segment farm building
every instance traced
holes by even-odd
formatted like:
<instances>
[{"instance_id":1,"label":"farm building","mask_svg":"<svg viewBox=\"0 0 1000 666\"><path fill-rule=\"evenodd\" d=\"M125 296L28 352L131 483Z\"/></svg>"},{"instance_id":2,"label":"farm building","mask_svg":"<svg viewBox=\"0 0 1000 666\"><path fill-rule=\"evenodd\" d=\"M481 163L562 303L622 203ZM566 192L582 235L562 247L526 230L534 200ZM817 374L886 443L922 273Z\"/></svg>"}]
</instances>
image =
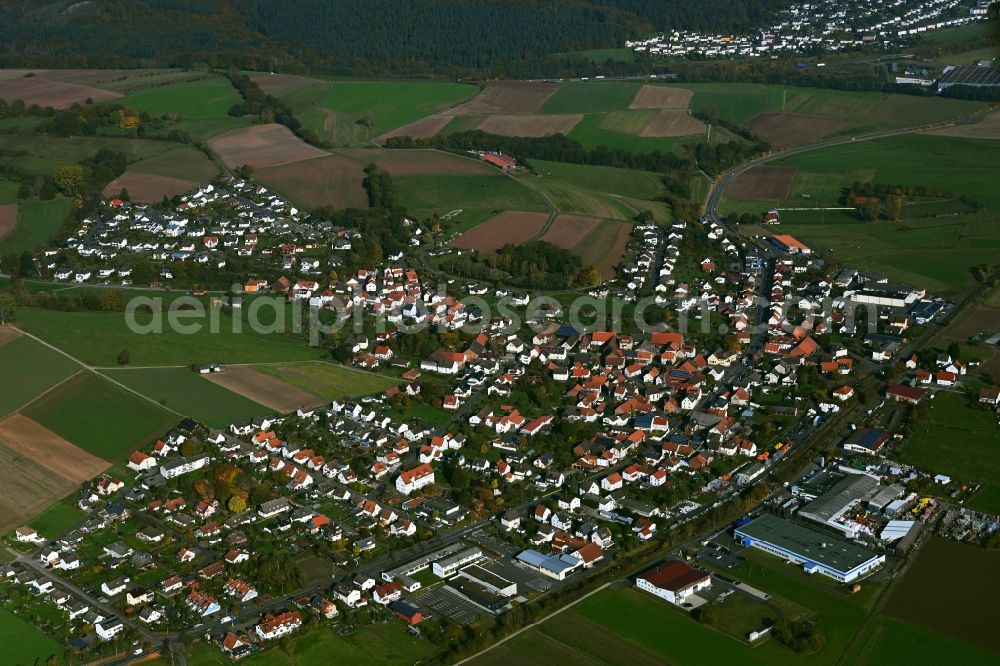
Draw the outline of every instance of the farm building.
<instances>
[{"instance_id":1,"label":"farm building","mask_svg":"<svg viewBox=\"0 0 1000 666\"><path fill-rule=\"evenodd\" d=\"M636 581L636 587L676 605L683 603L685 599L698 592L711 587L711 578L708 573L698 570L679 560L671 560L650 571L639 576Z\"/></svg>"},{"instance_id":2,"label":"farm building","mask_svg":"<svg viewBox=\"0 0 1000 666\"><path fill-rule=\"evenodd\" d=\"M925 394L925 390L918 388L899 384L895 384L887 388L886 393L886 398L894 400L898 402L905 402L911 404L918 404Z\"/></svg>"},{"instance_id":3,"label":"farm building","mask_svg":"<svg viewBox=\"0 0 1000 666\"><path fill-rule=\"evenodd\" d=\"M517 165L516 159L500 153L487 152L483 156L484 161L494 166L503 170L507 170L514 169Z\"/></svg>"},{"instance_id":4,"label":"farm building","mask_svg":"<svg viewBox=\"0 0 1000 666\"><path fill-rule=\"evenodd\" d=\"M772 240L778 248L790 254L811 254L811 249L803 243L794 237L786 234L787 235L775 235Z\"/></svg>"},{"instance_id":5,"label":"farm building","mask_svg":"<svg viewBox=\"0 0 1000 666\"><path fill-rule=\"evenodd\" d=\"M801 565L806 573L820 573L842 582L851 582L884 564L885 557L841 538L820 532L770 514L764 514L749 523L736 529L734 535L736 541L747 547L754 547Z\"/></svg>"}]
</instances>

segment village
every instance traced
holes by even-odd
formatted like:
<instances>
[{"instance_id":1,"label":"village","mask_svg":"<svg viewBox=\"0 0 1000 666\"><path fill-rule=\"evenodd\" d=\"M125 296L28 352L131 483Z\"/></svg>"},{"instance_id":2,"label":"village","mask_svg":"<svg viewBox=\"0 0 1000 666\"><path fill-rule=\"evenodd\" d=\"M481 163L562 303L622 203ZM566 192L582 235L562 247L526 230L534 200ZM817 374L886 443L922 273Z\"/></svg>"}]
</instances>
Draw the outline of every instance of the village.
<instances>
[{"instance_id":1,"label":"village","mask_svg":"<svg viewBox=\"0 0 1000 666\"><path fill-rule=\"evenodd\" d=\"M26 525L5 539L19 556L0 570L0 588L16 608L62 614L65 640L85 651L133 640L139 651L154 648L164 635L204 636L232 660L246 657L303 628L401 620L414 635L441 636L449 626L475 626L591 576L666 534L682 532L730 500L748 497L763 504L721 537L684 550L635 578L636 588L691 612L738 590L703 565L739 562L740 548L759 548L847 586L877 574L889 559L903 557L938 510L942 492L959 502L977 489L959 479L893 461L894 446L903 432L938 395L961 395L970 364L957 357L926 353L923 342L954 305L925 292L851 269L833 269L796 238L785 234L748 242L727 225L709 220L635 225L617 277L577 296L626 303L623 321L582 328L561 305L533 308L531 293L449 277L441 290L415 255L430 230L409 218L399 220L414 250L361 269L351 249L365 231L313 224L277 195L238 179L200 188L165 210L114 199L60 248L45 251L46 268L61 281L171 282L166 267L191 262L222 271L233 256L253 259L256 274L218 304L232 308L263 294L300 302L314 310L347 309L362 324L335 337L338 360L360 370L400 372L401 384L379 393L213 429L189 419L85 486L77 502L87 520L51 542ZM948 507L945 531L954 539L983 541L997 530L996 519ZM786 458L805 455L807 470L769 492L762 480L783 477ZM809 449L812 435L827 424L839 441L835 456ZM462 303L469 294L504 303L512 314L494 314ZM150 258L142 280L119 261L124 250ZM995 414L1000 404L1000 388L986 388L978 406ZM655 309L654 326L643 325L639 303ZM313 565L309 577L289 562L305 556Z\"/></svg>"},{"instance_id":2,"label":"village","mask_svg":"<svg viewBox=\"0 0 1000 666\"><path fill-rule=\"evenodd\" d=\"M964 25L986 19L988 9L993 0L933 0L929 2L906 2L902 0L853 0L849 2L815 2L794 4L782 14L780 20L752 35L719 35L679 30L645 39L625 42L636 53L659 57L775 57L779 54L849 51L869 46L891 49L907 48L913 37L931 31Z\"/></svg>"}]
</instances>

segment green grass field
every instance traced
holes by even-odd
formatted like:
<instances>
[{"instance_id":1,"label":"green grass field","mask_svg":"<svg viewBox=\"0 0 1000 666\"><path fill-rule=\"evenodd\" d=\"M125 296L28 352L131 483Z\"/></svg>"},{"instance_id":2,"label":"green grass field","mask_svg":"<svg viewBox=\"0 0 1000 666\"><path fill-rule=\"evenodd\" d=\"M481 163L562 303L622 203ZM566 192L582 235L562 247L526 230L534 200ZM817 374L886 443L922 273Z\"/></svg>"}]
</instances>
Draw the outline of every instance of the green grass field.
<instances>
[{"instance_id":1,"label":"green grass field","mask_svg":"<svg viewBox=\"0 0 1000 666\"><path fill-rule=\"evenodd\" d=\"M167 113L177 113L189 119L206 119L226 116L231 107L242 102L238 92L228 80L222 77L216 77L204 80L179 83L136 91L120 102L137 109L146 111L155 116Z\"/></svg>"},{"instance_id":2,"label":"green grass field","mask_svg":"<svg viewBox=\"0 0 1000 666\"><path fill-rule=\"evenodd\" d=\"M526 185L544 194L560 212L572 213L617 220L630 221L639 211L622 199L599 193L595 193L573 185L561 179L543 175L541 176L527 176L519 177ZM657 207L657 202L649 202L648 208Z\"/></svg>"},{"instance_id":3,"label":"green grass field","mask_svg":"<svg viewBox=\"0 0 1000 666\"><path fill-rule=\"evenodd\" d=\"M699 136L666 138L644 137L619 131L608 130L604 125L605 119L609 114L594 113L586 115L570 132L568 136L588 149L604 146L610 149L620 149L636 153L650 153L656 151L664 153L679 153L685 145L694 143L703 138ZM612 125L616 124L615 117L630 117L633 113L622 111L613 116Z\"/></svg>"},{"instance_id":4,"label":"green grass field","mask_svg":"<svg viewBox=\"0 0 1000 666\"><path fill-rule=\"evenodd\" d=\"M544 212L548 209L543 199L533 190L523 185L514 179L500 174L468 175L441 174L425 176L399 176L393 178L397 201L415 215L427 216L433 213L441 214L457 209L487 211L520 210Z\"/></svg>"},{"instance_id":5,"label":"green grass field","mask_svg":"<svg viewBox=\"0 0 1000 666\"><path fill-rule=\"evenodd\" d=\"M850 267L879 272L894 280L923 286L943 295L958 295L975 284L970 268L984 263L996 265L996 249L1000 244L1000 189L995 187L993 175L1000 166L1000 155L991 141L924 135L908 135L870 141L845 144L780 160L771 164L798 167L788 201L780 202L723 201L722 212L762 212L773 205L814 207L837 206L842 190L856 181L925 186L941 189L955 196L966 196L983 204L986 209L974 214L905 219L900 223L862 223L854 211L825 211L787 212L779 231L792 234L815 249ZM811 195L807 201L799 196L804 193Z\"/></svg>"},{"instance_id":6,"label":"green grass field","mask_svg":"<svg viewBox=\"0 0 1000 666\"><path fill-rule=\"evenodd\" d=\"M167 430L178 421L177 417L91 373L84 373L73 378L34 402L21 413L83 449L110 462L119 459L131 450L144 445Z\"/></svg>"},{"instance_id":7,"label":"green grass field","mask_svg":"<svg viewBox=\"0 0 1000 666\"><path fill-rule=\"evenodd\" d=\"M86 518L86 514L75 507L71 501L75 498L71 497L66 500L57 502L29 522L30 526L37 530L45 539L53 539L61 536Z\"/></svg>"},{"instance_id":8,"label":"green grass field","mask_svg":"<svg viewBox=\"0 0 1000 666\"><path fill-rule=\"evenodd\" d=\"M67 378L80 369L76 363L26 336L22 336L0 345L0 366L3 370L3 381L0 381L0 418L6 416L59 382Z\"/></svg>"},{"instance_id":9,"label":"green grass field","mask_svg":"<svg viewBox=\"0 0 1000 666\"><path fill-rule=\"evenodd\" d=\"M16 203L18 201L17 194L20 187L18 183L12 181L0 179L0 205Z\"/></svg>"},{"instance_id":10,"label":"green grass field","mask_svg":"<svg viewBox=\"0 0 1000 666\"><path fill-rule=\"evenodd\" d=\"M577 187L594 192L606 193L638 199L653 199L665 192L662 177L655 173L610 167L584 165L538 160L530 160L531 165L540 173L557 178Z\"/></svg>"},{"instance_id":11,"label":"green grass field","mask_svg":"<svg viewBox=\"0 0 1000 666\"><path fill-rule=\"evenodd\" d=\"M187 368L148 368L138 369L106 370L103 374L171 409L185 414L211 427L224 427L236 421L248 420L253 417L271 414L272 410L224 388L195 373Z\"/></svg>"},{"instance_id":12,"label":"green grass field","mask_svg":"<svg viewBox=\"0 0 1000 666\"><path fill-rule=\"evenodd\" d=\"M52 655L62 660L65 650L52 637L36 628L5 609L0 608L0 641L4 646L4 662L9 664L29 666L36 663L45 663Z\"/></svg>"},{"instance_id":13,"label":"green grass field","mask_svg":"<svg viewBox=\"0 0 1000 666\"><path fill-rule=\"evenodd\" d=\"M0 241L0 255L20 254L26 251L31 252L47 244L50 238L58 232L66 221L72 205L72 200L66 197L59 196L49 201L36 200L19 203L18 220L14 229Z\"/></svg>"},{"instance_id":14,"label":"green grass field","mask_svg":"<svg viewBox=\"0 0 1000 666\"><path fill-rule=\"evenodd\" d=\"M478 93L477 87L465 84L437 82L387 82L333 81L333 88L322 101L322 105L336 112L350 115L355 120L369 113L374 123L372 130L375 135L387 132L464 101Z\"/></svg>"},{"instance_id":15,"label":"green grass field","mask_svg":"<svg viewBox=\"0 0 1000 666\"><path fill-rule=\"evenodd\" d=\"M983 103L938 98L868 92L852 92L787 86L756 84L677 84L694 91L691 107L693 111L703 111L713 106L721 118L740 124L763 112L783 112L824 115L851 119L852 125L838 132L845 135L881 129L916 126L955 118L983 108Z\"/></svg>"},{"instance_id":16,"label":"green grass field","mask_svg":"<svg viewBox=\"0 0 1000 666\"><path fill-rule=\"evenodd\" d=\"M573 81L563 84L557 90L539 109L539 113L548 114L597 113L627 110L642 84L638 82Z\"/></svg>"},{"instance_id":17,"label":"green grass field","mask_svg":"<svg viewBox=\"0 0 1000 666\"><path fill-rule=\"evenodd\" d=\"M1000 433L995 416L986 409L970 404L964 395L940 391L930 405L927 417L914 424L912 435L904 441L898 457L901 461L909 463L929 472L952 475L958 479L978 482L984 484L983 494L975 496L969 504L973 507L994 513L1000 513L1000 502L995 501L1000 495L1000 448L997 444Z\"/></svg>"},{"instance_id":18,"label":"green grass field","mask_svg":"<svg viewBox=\"0 0 1000 666\"><path fill-rule=\"evenodd\" d=\"M137 334L130 331L125 315L120 313L63 312L22 307L17 313L19 326L87 363L100 367L114 367L121 350L129 350L132 366L185 366L196 363L242 363L292 361L314 359L323 355L320 350L309 348L305 342L280 333L272 334L254 333L244 320L241 332L234 332L233 318L227 314L220 314L219 333L212 333L206 318L200 332L188 335L173 330L164 318L162 333ZM150 316L137 315L137 322L150 324Z\"/></svg>"},{"instance_id":19,"label":"green grass field","mask_svg":"<svg viewBox=\"0 0 1000 666\"><path fill-rule=\"evenodd\" d=\"M328 400L346 397L356 397L368 394L383 392L393 386L398 385L402 381L326 363L314 362L277 365L265 365L255 366L256 370L275 377Z\"/></svg>"},{"instance_id":20,"label":"green grass field","mask_svg":"<svg viewBox=\"0 0 1000 666\"><path fill-rule=\"evenodd\" d=\"M94 136L64 137L8 134L0 134L0 155L16 155L16 157L0 156L0 164L10 164L30 174L51 177L55 166L76 163L85 158L92 157L101 149L125 152L131 160L141 160L177 149L177 144L163 141Z\"/></svg>"},{"instance_id":21,"label":"green grass field","mask_svg":"<svg viewBox=\"0 0 1000 666\"><path fill-rule=\"evenodd\" d=\"M220 169L203 152L191 147L182 147L172 151L129 165L129 171L158 175L173 178L203 182L210 181L218 175Z\"/></svg>"},{"instance_id":22,"label":"green grass field","mask_svg":"<svg viewBox=\"0 0 1000 666\"><path fill-rule=\"evenodd\" d=\"M996 661L996 655L965 642L960 641L927 628L915 626L892 618L880 617L865 635L863 643L848 663L859 666L882 664L958 663L965 664L988 664Z\"/></svg>"}]
</instances>

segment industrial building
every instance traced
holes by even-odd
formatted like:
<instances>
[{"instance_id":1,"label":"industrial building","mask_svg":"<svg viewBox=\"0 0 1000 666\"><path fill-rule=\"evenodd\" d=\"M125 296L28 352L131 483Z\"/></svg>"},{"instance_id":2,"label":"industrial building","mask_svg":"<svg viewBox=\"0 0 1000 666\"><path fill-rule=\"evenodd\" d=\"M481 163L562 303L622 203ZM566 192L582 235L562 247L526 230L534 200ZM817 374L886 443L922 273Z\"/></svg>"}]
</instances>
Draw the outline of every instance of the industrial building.
<instances>
[{"instance_id":1,"label":"industrial building","mask_svg":"<svg viewBox=\"0 0 1000 666\"><path fill-rule=\"evenodd\" d=\"M734 535L736 541L747 547L754 547L802 566L806 573L820 573L844 583L851 582L867 574L885 563L885 556L877 554L861 546L838 537L821 532L770 514L764 514L748 523L736 528Z\"/></svg>"},{"instance_id":2,"label":"industrial building","mask_svg":"<svg viewBox=\"0 0 1000 666\"><path fill-rule=\"evenodd\" d=\"M482 551L477 547L471 547L449 556L443 558L432 563L432 570L435 575L441 578L449 577L453 575L461 568L484 557Z\"/></svg>"},{"instance_id":3,"label":"industrial building","mask_svg":"<svg viewBox=\"0 0 1000 666\"><path fill-rule=\"evenodd\" d=\"M563 580L582 566L582 561L574 556L564 554L548 556L534 550L524 550L515 557L515 562L549 577L558 580Z\"/></svg>"}]
</instances>

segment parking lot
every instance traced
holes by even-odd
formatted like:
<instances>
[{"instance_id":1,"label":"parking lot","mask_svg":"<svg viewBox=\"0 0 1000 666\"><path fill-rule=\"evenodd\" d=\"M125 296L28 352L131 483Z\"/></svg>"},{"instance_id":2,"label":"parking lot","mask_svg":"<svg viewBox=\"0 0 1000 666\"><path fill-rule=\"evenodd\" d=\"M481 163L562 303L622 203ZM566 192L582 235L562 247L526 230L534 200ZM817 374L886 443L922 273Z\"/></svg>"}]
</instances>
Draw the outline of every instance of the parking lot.
<instances>
[{"instance_id":1,"label":"parking lot","mask_svg":"<svg viewBox=\"0 0 1000 666\"><path fill-rule=\"evenodd\" d=\"M489 615L487 611L465 599L443 584L438 584L431 587L419 590L412 596L412 600L422 609L433 615L442 617L452 622L465 626Z\"/></svg>"}]
</instances>

